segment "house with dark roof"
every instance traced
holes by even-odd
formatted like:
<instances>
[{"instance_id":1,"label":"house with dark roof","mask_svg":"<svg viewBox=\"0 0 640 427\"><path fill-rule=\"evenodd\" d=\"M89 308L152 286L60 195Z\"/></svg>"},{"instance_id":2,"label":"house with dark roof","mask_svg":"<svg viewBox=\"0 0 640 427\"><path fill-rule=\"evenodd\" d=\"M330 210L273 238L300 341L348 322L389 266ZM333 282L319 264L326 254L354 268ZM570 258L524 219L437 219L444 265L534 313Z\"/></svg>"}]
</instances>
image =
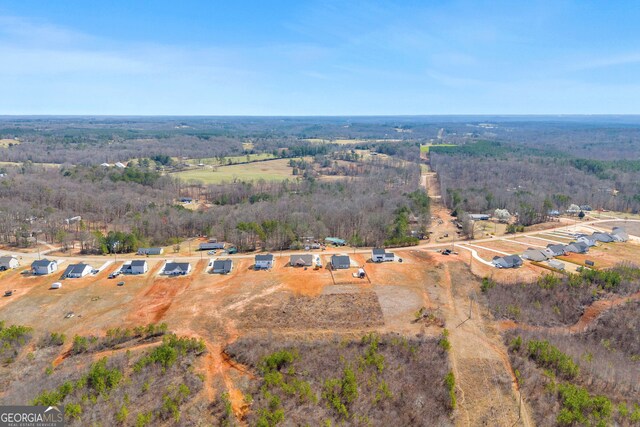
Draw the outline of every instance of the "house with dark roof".
<instances>
[{"instance_id":1,"label":"house with dark roof","mask_svg":"<svg viewBox=\"0 0 640 427\"><path fill-rule=\"evenodd\" d=\"M67 267L63 276L67 278L81 278L91 273L92 267L86 264L81 263L79 264L72 264Z\"/></svg>"},{"instance_id":2,"label":"house with dark roof","mask_svg":"<svg viewBox=\"0 0 640 427\"><path fill-rule=\"evenodd\" d=\"M606 233L602 232L594 232L592 235L593 239L597 241L606 243L613 242L614 238L610 235Z\"/></svg>"},{"instance_id":3,"label":"house with dark roof","mask_svg":"<svg viewBox=\"0 0 640 427\"><path fill-rule=\"evenodd\" d=\"M146 260L133 260L133 261L126 263L121 267L120 272L127 274L132 274L134 275L147 273L148 269L148 265Z\"/></svg>"},{"instance_id":4,"label":"house with dark roof","mask_svg":"<svg viewBox=\"0 0 640 427\"><path fill-rule=\"evenodd\" d=\"M394 253L390 252L388 252L384 249L379 248L375 248L373 249L372 250L372 254L371 258L373 262L375 262L394 261L395 257Z\"/></svg>"},{"instance_id":5,"label":"house with dark roof","mask_svg":"<svg viewBox=\"0 0 640 427\"><path fill-rule=\"evenodd\" d=\"M583 254L588 252L588 246L586 243L582 242L572 242L564 247L565 253L574 253Z\"/></svg>"},{"instance_id":6,"label":"house with dark roof","mask_svg":"<svg viewBox=\"0 0 640 427\"><path fill-rule=\"evenodd\" d=\"M184 275L188 274L191 270L191 265L186 262L167 262L163 270L162 274L167 275Z\"/></svg>"},{"instance_id":7,"label":"house with dark roof","mask_svg":"<svg viewBox=\"0 0 640 427\"><path fill-rule=\"evenodd\" d=\"M617 240L623 242L625 242L629 240L629 236L625 229L621 227L613 227L611 235L613 237Z\"/></svg>"},{"instance_id":8,"label":"house with dark roof","mask_svg":"<svg viewBox=\"0 0 640 427\"><path fill-rule=\"evenodd\" d=\"M32 274L37 275L45 275L50 274L57 270L58 266L57 262L46 259L41 259L43 260L38 260L34 261L31 265Z\"/></svg>"},{"instance_id":9,"label":"house with dark roof","mask_svg":"<svg viewBox=\"0 0 640 427\"><path fill-rule=\"evenodd\" d=\"M547 249L549 249L553 255L554 256L560 256L565 254L565 246L561 244L551 244L547 245Z\"/></svg>"},{"instance_id":10,"label":"house with dark roof","mask_svg":"<svg viewBox=\"0 0 640 427\"><path fill-rule=\"evenodd\" d=\"M506 256L500 257L497 256L493 258L492 262L496 268L516 268L522 266L523 262L521 258L517 255L510 255Z\"/></svg>"},{"instance_id":11,"label":"house with dark roof","mask_svg":"<svg viewBox=\"0 0 640 427\"><path fill-rule=\"evenodd\" d=\"M255 257L254 267L256 270L265 269L269 269L273 268L274 264L274 256L271 254L256 254Z\"/></svg>"},{"instance_id":12,"label":"house with dark roof","mask_svg":"<svg viewBox=\"0 0 640 427\"><path fill-rule=\"evenodd\" d=\"M588 235L580 234L581 235L577 235L576 241L578 242L585 243L587 246L592 247L596 245L596 241L593 237Z\"/></svg>"},{"instance_id":13,"label":"house with dark roof","mask_svg":"<svg viewBox=\"0 0 640 427\"><path fill-rule=\"evenodd\" d=\"M331 265L333 269L346 269L350 268L351 264L350 256L346 255L332 255L331 260Z\"/></svg>"},{"instance_id":14,"label":"house with dark roof","mask_svg":"<svg viewBox=\"0 0 640 427\"><path fill-rule=\"evenodd\" d=\"M230 273L233 267L233 260L231 259L223 259L225 260L218 259L213 262L212 273L217 274L226 274Z\"/></svg>"}]
</instances>

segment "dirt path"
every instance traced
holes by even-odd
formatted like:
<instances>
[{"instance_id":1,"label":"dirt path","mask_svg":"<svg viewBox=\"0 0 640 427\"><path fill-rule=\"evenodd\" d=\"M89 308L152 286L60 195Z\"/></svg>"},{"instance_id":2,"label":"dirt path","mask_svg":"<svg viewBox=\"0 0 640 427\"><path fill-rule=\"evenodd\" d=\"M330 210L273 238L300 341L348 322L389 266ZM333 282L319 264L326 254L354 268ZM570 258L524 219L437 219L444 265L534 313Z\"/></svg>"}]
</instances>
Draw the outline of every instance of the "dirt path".
<instances>
[{"instance_id":1,"label":"dirt path","mask_svg":"<svg viewBox=\"0 0 640 427\"><path fill-rule=\"evenodd\" d=\"M512 426L517 425L534 426L524 404L522 414L519 403L520 397L515 378L505 349L498 335L491 330L479 305L474 301L475 297L474 281L468 272L463 271L463 264L444 264L442 283L444 298L448 300L443 307L443 311L449 333L449 339L451 343L450 358L455 377L459 401L456 425L461 426L489 425L496 426ZM451 268L455 269L455 282L452 282Z\"/></svg>"},{"instance_id":2,"label":"dirt path","mask_svg":"<svg viewBox=\"0 0 640 427\"><path fill-rule=\"evenodd\" d=\"M607 311L627 302L640 300L640 291L631 295L609 299L596 301L586 308L579 320L575 324L568 326L556 326L552 327L536 326L526 324L522 324L509 320L503 320L498 323L498 329L503 330L515 329L517 328L532 331L544 331L551 334L574 334L584 332L602 316Z\"/></svg>"}]
</instances>

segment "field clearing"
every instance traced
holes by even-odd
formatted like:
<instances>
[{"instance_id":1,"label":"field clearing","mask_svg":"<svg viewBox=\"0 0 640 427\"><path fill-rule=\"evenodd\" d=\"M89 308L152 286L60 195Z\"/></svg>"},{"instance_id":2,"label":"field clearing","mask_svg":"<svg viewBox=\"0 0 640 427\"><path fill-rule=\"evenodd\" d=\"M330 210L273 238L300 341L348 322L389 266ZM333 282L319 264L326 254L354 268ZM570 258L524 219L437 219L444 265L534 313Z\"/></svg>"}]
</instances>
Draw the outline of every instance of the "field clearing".
<instances>
[{"instance_id":1,"label":"field clearing","mask_svg":"<svg viewBox=\"0 0 640 427\"><path fill-rule=\"evenodd\" d=\"M640 236L640 222L610 221L612 222L600 223L596 224L597 227L606 229L616 227L621 227L625 229L628 234L635 236Z\"/></svg>"},{"instance_id":2,"label":"field clearing","mask_svg":"<svg viewBox=\"0 0 640 427\"><path fill-rule=\"evenodd\" d=\"M313 143L326 144L351 145L355 144L368 143L387 143L402 142L402 139L348 139L342 138L334 139L308 138L304 141Z\"/></svg>"},{"instance_id":3,"label":"field clearing","mask_svg":"<svg viewBox=\"0 0 640 427\"><path fill-rule=\"evenodd\" d=\"M51 163L32 163L31 165L34 167L38 167L38 166L42 167L51 168L59 168L60 166L59 164ZM19 162L14 162L0 161L0 166L9 166L18 167L23 165L23 163Z\"/></svg>"},{"instance_id":4,"label":"field clearing","mask_svg":"<svg viewBox=\"0 0 640 427\"><path fill-rule=\"evenodd\" d=\"M206 184L218 184L223 182L246 181L254 181L262 179L266 181L282 181L286 179L297 179L292 173L292 169L289 165L289 159L268 160L268 161L218 167L216 170L208 169L202 169L190 170L171 174L185 181L200 181Z\"/></svg>"},{"instance_id":5,"label":"field clearing","mask_svg":"<svg viewBox=\"0 0 640 427\"><path fill-rule=\"evenodd\" d=\"M429 153L431 147L435 147L433 146L440 147L453 147L457 145L453 144L425 144L420 146L420 152L423 153Z\"/></svg>"},{"instance_id":6,"label":"field clearing","mask_svg":"<svg viewBox=\"0 0 640 427\"><path fill-rule=\"evenodd\" d=\"M19 145L21 142L19 140L13 139L8 139L4 138L6 139L0 139L0 148L7 148L11 145Z\"/></svg>"},{"instance_id":7,"label":"field clearing","mask_svg":"<svg viewBox=\"0 0 640 427\"><path fill-rule=\"evenodd\" d=\"M483 242L477 245L482 246L486 248L493 249L503 252L514 254L521 253L528 248L524 245L516 243L502 240L496 240L489 242Z\"/></svg>"},{"instance_id":8,"label":"field clearing","mask_svg":"<svg viewBox=\"0 0 640 427\"><path fill-rule=\"evenodd\" d=\"M549 244L555 244L552 241L564 244L567 244L575 240L574 239L567 237L560 236L548 234L544 234L535 234L530 237L541 238L539 239L533 239L539 241L541 245L545 246ZM547 239L545 240L539 240L541 239Z\"/></svg>"},{"instance_id":9,"label":"field clearing","mask_svg":"<svg viewBox=\"0 0 640 427\"><path fill-rule=\"evenodd\" d=\"M490 221L475 221L474 226L474 238L480 238L492 235L498 236L502 236L506 234L507 224Z\"/></svg>"},{"instance_id":10,"label":"field clearing","mask_svg":"<svg viewBox=\"0 0 640 427\"><path fill-rule=\"evenodd\" d=\"M224 165L243 163L261 161L273 159L277 158L271 153L258 153L256 154L251 154L235 156L227 156L223 157L223 162L221 163L219 158L215 157L210 158L192 159L188 161L195 165L201 163L205 165L214 166L226 166Z\"/></svg>"}]
</instances>

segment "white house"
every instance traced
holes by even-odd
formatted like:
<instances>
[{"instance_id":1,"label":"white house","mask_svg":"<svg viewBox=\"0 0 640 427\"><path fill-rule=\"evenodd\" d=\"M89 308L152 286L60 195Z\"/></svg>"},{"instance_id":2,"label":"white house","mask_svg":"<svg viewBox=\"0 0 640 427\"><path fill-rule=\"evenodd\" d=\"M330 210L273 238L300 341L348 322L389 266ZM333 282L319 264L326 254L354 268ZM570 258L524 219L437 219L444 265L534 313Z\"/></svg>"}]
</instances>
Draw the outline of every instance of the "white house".
<instances>
[{"instance_id":1,"label":"white house","mask_svg":"<svg viewBox=\"0 0 640 427\"><path fill-rule=\"evenodd\" d=\"M189 263L183 262L167 262L163 270L163 274L168 275L186 275L191 271L191 267Z\"/></svg>"},{"instance_id":2,"label":"white house","mask_svg":"<svg viewBox=\"0 0 640 427\"><path fill-rule=\"evenodd\" d=\"M57 270L58 266L57 262L46 259L36 260L31 265L33 275L45 275L50 274Z\"/></svg>"},{"instance_id":3,"label":"white house","mask_svg":"<svg viewBox=\"0 0 640 427\"><path fill-rule=\"evenodd\" d=\"M373 250L372 248L372 254L371 258L373 262L375 262L394 261L395 257L394 253L390 252L387 252L383 249L378 248L374 248Z\"/></svg>"},{"instance_id":4,"label":"white house","mask_svg":"<svg viewBox=\"0 0 640 427\"><path fill-rule=\"evenodd\" d=\"M14 256L3 256L1 257L0 258L0 269L5 270L13 269L18 267L19 265L18 259Z\"/></svg>"},{"instance_id":5,"label":"white house","mask_svg":"<svg viewBox=\"0 0 640 427\"><path fill-rule=\"evenodd\" d=\"M274 263L274 255L270 254L260 255L260 254L255 256L255 269L270 269L273 267Z\"/></svg>"},{"instance_id":6,"label":"white house","mask_svg":"<svg viewBox=\"0 0 640 427\"><path fill-rule=\"evenodd\" d=\"M129 274L145 274L148 270L148 265L146 260L134 260L123 265L120 270L122 273Z\"/></svg>"},{"instance_id":7,"label":"white house","mask_svg":"<svg viewBox=\"0 0 640 427\"><path fill-rule=\"evenodd\" d=\"M81 278L91 273L92 269L91 265L84 264L73 264L68 266L64 274L64 277L71 278Z\"/></svg>"}]
</instances>

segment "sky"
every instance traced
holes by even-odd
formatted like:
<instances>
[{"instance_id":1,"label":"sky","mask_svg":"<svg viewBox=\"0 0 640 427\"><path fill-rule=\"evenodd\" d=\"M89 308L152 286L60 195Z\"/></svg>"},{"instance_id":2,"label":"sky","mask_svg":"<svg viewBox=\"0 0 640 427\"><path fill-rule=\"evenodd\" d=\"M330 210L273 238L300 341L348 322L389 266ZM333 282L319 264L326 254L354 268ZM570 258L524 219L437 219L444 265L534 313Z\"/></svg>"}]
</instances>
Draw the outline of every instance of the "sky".
<instances>
[{"instance_id":1,"label":"sky","mask_svg":"<svg viewBox=\"0 0 640 427\"><path fill-rule=\"evenodd\" d=\"M409 1L287 1L114 0L99 2L82 0L0 1L0 115L50 114L97 115L382 115L497 114L640 114L640 6L634 1Z\"/></svg>"}]
</instances>

